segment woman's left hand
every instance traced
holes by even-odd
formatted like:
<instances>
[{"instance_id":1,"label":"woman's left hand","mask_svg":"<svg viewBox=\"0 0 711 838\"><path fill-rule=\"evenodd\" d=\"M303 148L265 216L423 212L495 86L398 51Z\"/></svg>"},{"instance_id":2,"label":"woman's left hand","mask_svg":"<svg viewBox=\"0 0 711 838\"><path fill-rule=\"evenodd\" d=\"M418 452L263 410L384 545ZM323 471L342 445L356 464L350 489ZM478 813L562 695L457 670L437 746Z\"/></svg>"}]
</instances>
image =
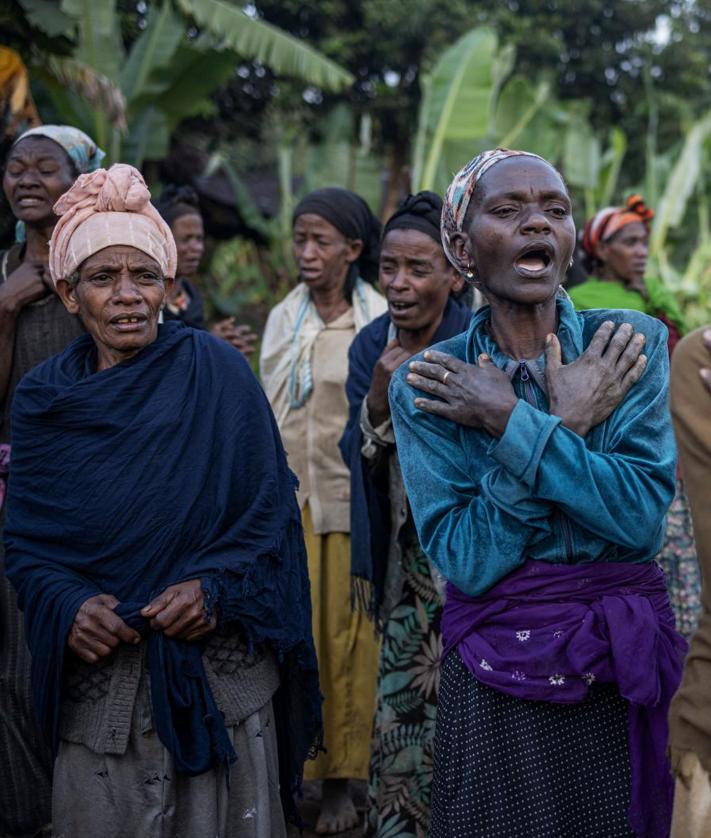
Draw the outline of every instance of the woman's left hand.
<instances>
[{"instance_id":1,"label":"woman's left hand","mask_svg":"<svg viewBox=\"0 0 711 838\"><path fill-rule=\"evenodd\" d=\"M483 428L496 437L503 435L507 422L518 400L508 376L503 371L496 367L488 356L480 354L477 366L468 364L453 356L429 349L424 355L424 360L410 363L407 380L410 385L426 393L439 397L442 402L420 397L415 398L415 406L427 413L438 415L465 426Z\"/></svg>"},{"instance_id":2,"label":"woman's left hand","mask_svg":"<svg viewBox=\"0 0 711 838\"><path fill-rule=\"evenodd\" d=\"M214 630L217 623L214 613L209 623L206 619L204 596L199 579L193 579L170 586L141 611L142 616L150 620L150 625L153 630L162 632L168 637L191 641L198 640Z\"/></svg>"}]
</instances>

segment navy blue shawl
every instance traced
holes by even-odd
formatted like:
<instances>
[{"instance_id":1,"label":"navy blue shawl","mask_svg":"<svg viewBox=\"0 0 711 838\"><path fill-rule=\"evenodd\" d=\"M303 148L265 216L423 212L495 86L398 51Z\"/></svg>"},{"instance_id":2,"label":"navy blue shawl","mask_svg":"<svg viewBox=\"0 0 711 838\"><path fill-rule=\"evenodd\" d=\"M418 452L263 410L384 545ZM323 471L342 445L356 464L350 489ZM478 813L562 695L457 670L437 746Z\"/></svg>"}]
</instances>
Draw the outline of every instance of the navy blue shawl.
<instances>
[{"instance_id":1,"label":"navy blue shawl","mask_svg":"<svg viewBox=\"0 0 711 838\"><path fill-rule=\"evenodd\" d=\"M215 706L202 663L201 644L168 639L145 625L139 610L170 584L198 577L222 623L238 622L250 645L267 644L280 662L281 685L274 699L280 754L280 780L285 808L289 811L307 754L320 744L320 700L316 659L312 641L309 582L295 486L268 402L243 356L224 342L176 322L161 325L157 340L128 361L96 374L96 351L91 337L83 336L28 374L17 389L13 406L13 453L6 530L6 572L17 591L32 655L33 693L41 723L56 748L63 664L67 635L79 606L98 593L113 594L121 603L116 613L147 635L154 721L158 735L174 757L177 771L196 775L235 758L220 715Z\"/></svg>"},{"instance_id":2,"label":"navy blue shawl","mask_svg":"<svg viewBox=\"0 0 711 838\"><path fill-rule=\"evenodd\" d=\"M391 321L387 311L360 331L349 348L349 370L346 386L349 409L348 423L339 445L343 457L351 472L351 572L354 579L354 591L361 605L371 616L376 617L383 599L391 528L390 505L387 467L371 470L360 454L363 441L360 426L362 404L369 390L375 366L387 344ZM455 336L469 328L473 311L450 297L444 310L442 320L433 338L433 344Z\"/></svg>"}]
</instances>

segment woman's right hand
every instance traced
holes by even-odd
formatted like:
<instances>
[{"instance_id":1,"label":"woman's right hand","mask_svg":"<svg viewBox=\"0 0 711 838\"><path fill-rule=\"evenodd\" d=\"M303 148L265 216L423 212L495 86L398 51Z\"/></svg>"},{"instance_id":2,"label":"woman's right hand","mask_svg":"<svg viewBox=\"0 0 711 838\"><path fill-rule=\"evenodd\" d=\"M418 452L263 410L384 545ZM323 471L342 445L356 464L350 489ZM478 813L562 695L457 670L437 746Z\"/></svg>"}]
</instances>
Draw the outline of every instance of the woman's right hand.
<instances>
[{"instance_id":1,"label":"woman's right hand","mask_svg":"<svg viewBox=\"0 0 711 838\"><path fill-rule=\"evenodd\" d=\"M599 327L585 352L573 362L566 365L562 363L560 343L554 334L547 337L545 375L548 391L550 413L561 417L563 425L583 437L594 427L609 417L641 377L647 365L647 357L641 353L645 342L644 335L636 332L630 324L624 323L615 329L613 322L607 321Z\"/></svg>"},{"instance_id":2,"label":"woman's right hand","mask_svg":"<svg viewBox=\"0 0 711 838\"><path fill-rule=\"evenodd\" d=\"M46 296L51 289L49 284L49 269L43 262L25 261L8 276L6 282L0 285L0 289L6 302L14 311L18 311L22 308Z\"/></svg>"},{"instance_id":3,"label":"woman's right hand","mask_svg":"<svg viewBox=\"0 0 711 838\"><path fill-rule=\"evenodd\" d=\"M110 595L101 594L87 599L79 608L69 632L67 643L72 651L84 662L92 664L109 655L122 642L136 644L141 641L140 634L129 627L114 611L119 602L116 598Z\"/></svg>"},{"instance_id":4,"label":"woman's right hand","mask_svg":"<svg viewBox=\"0 0 711 838\"><path fill-rule=\"evenodd\" d=\"M235 321L234 316L215 323L210 332L215 336L225 340L245 355L249 356L254 352L257 336L248 325L235 325Z\"/></svg>"},{"instance_id":5,"label":"woman's right hand","mask_svg":"<svg viewBox=\"0 0 711 838\"><path fill-rule=\"evenodd\" d=\"M407 350L403 349L396 336L385 348L375 366L367 398L370 423L376 428L390 417L390 410L388 398L388 390L392 374L412 355Z\"/></svg>"}]
</instances>

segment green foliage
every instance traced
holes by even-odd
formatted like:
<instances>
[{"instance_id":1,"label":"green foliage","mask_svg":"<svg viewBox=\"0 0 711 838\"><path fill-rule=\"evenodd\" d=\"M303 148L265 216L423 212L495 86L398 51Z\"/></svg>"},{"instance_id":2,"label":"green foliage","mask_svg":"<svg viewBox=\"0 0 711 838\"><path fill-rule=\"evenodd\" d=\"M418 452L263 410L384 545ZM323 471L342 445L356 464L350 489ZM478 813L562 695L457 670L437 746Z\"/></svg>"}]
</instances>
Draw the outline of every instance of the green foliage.
<instances>
[{"instance_id":1,"label":"green foliage","mask_svg":"<svg viewBox=\"0 0 711 838\"><path fill-rule=\"evenodd\" d=\"M297 77L327 90L339 90L352 85L353 76L333 61L329 60L305 43L299 41L269 24L250 17L238 6L223 0L176 0L184 13L193 17L200 26L222 40L226 46L242 57L254 60L273 69L275 72Z\"/></svg>"},{"instance_id":2,"label":"green foliage","mask_svg":"<svg viewBox=\"0 0 711 838\"><path fill-rule=\"evenodd\" d=\"M499 84L507 67L510 72L512 55L509 49L499 53L496 35L490 30L480 28L469 31L443 54L430 74L423 78L424 91L419 117L413 172L415 188L434 189L457 166L451 162L462 158L462 146L468 149L469 157L484 145L489 134L493 107Z\"/></svg>"},{"instance_id":3,"label":"green foliage","mask_svg":"<svg viewBox=\"0 0 711 838\"><path fill-rule=\"evenodd\" d=\"M49 0L18 0L23 8L31 25L42 30L49 36L53 38L64 35L71 36L75 25L73 19L62 11L56 2Z\"/></svg>"},{"instance_id":4,"label":"green foliage","mask_svg":"<svg viewBox=\"0 0 711 838\"><path fill-rule=\"evenodd\" d=\"M22 0L29 23L49 34L61 31L74 35L73 57L63 60L62 75L56 58L42 54L37 62L59 118L85 128L109 154L109 163L120 159L140 167L145 160L159 160L166 156L172 133L185 118L211 113L215 109L208 96L230 76L239 57L258 61L330 90L344 89L353 80L349 73L305 43L264 22L253 20L238 6L224 0L166 0L150 4L144 28L126 50L122 42L115 0L62 0L60 9L44 16L46 0ZM74 62L74 79L80 69L93 77L95 86L103 95L83 96L83 101L75 102L65 88L69 61ZM115 103L123 97L129 130L124 131L123 112L118 119ZM192 19L204 30L199 38L187 32ZM88 87L75 84L73 92L85 93Z\"/></svg>"}]
</instances>

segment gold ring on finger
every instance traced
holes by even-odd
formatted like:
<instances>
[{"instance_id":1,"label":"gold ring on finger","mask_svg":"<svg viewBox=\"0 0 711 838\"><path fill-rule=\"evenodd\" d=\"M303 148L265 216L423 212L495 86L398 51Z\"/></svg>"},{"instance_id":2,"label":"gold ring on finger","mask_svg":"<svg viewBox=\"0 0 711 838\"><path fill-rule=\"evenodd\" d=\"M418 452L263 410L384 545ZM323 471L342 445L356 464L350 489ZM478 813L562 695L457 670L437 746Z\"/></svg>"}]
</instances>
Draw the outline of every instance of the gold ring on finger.
<instances>
[{"instance_id":1,"label":"gold ring on finger","mask_svg":"<svg viewBox=\"0 0 711 838\"><path fill-rule=\"evenodd\" d=\"M448 371L446 371L442 380L442 383L446 385L447 383L447 379L451 372L449 369Z\"/></svg>"}]
</instances>

